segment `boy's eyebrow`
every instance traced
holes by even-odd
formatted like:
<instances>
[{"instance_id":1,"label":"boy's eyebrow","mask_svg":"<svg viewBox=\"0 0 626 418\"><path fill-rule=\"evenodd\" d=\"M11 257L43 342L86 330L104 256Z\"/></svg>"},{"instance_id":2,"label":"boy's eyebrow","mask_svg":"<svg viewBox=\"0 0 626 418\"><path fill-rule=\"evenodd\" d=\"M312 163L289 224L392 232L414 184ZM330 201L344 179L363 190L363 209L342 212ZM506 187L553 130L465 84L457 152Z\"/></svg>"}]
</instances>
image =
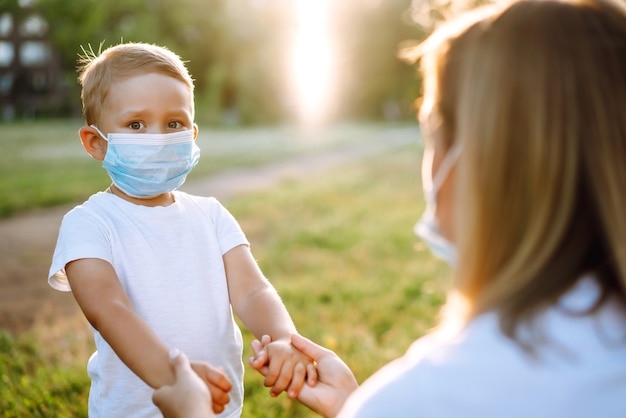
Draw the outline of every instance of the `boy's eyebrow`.
<instances>
[{"instance_id":1,"label":"boy's eyebrow","mask_svg":"<svg viewBox=\"0 0 626 418\"><path fill-rule=\"evenodd\" d=\"M145 108L131 109L119 114L120 119L129 119L141 117L150 116L153 112L149 106ZM192 118L193 113L191 109L181 108L179 109L173 109L166 112L165 111L165 115L169 117L177 117Z\"/></svg>"},{"instance_id":2,"label":"boy's eyebrow","mask_svg":"<svg viewBox=\"0 0 626 418\"><path fill-rule=\"evenodd\" d=\"M154 113L151 107L146 107L144 108L129 109L120 113L123 116L129 116ZM165 112L167 114L188 114L190 111L190 109L182 108L178 109L172 109Z\"/></svg>"},{"instance_id":3,"label":"boy's eyebrow","mask_svg":"<svg viewBox=\"0 0 626 418\"><path fill-rule=\"evenodd\" d=\"M120 113L120 116L125 118L128 117L133 117L143 115L147 113L151 113L150 108L139 108L137 109L131 109Z\"/></svg>"}]
</instances>

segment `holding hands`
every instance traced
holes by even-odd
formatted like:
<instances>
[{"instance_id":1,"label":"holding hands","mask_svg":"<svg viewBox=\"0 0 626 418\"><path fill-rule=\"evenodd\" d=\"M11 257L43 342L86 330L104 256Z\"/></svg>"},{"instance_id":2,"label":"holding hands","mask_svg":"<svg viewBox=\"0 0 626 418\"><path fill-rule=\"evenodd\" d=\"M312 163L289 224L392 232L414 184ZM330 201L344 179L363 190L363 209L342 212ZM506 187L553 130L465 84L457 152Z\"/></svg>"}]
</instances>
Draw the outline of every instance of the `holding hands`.
<instances>
[{"instance_id":1,"label":"holding hands","mask_svg":"<svg viewBox=\"0 0 626 418\"><path fill-rule=\"evenodd\" d=\"M177 350L171 350L170 355L170 362L174 369L176 379L174 384L164 386L154 391L152 398L153 402L160 410L165 418L209 418L222 411L228 402L228 390L224 391L230 384L227 378L219 371L206 364L206 368L197 363L193 367L185 354ZM203 378L198 374L195 370L199 370ZM207 383L208 380L215 383ZM211 395L215 393L215 398ZM216 404L216 399L220 400Z\"/></svg>"},{"instance_id":2,"label":"holding hands","mask_svg":"<svg viewBox=\"0 0 626 418\"><path fill-rule=\"evenodd\" d=\"M212 402L212 409L216 414L223 412L230 399L229 393L232 388L231 382L222 370L222 369L214 367L205 362L190 361L190 367L195 374L199 377L200 381L204 383L210 394ZM177 363L177 359L174 357L172 364L176 367ZM185 360L178 360L180 362L185 362ZM181 353L178 357L185 355Z\"/></svg>"},{"instance_id":3,"label":"holding hands","mask_svg":"<svg viewBox=\"0 0 626 418\"><path fill-rule=\"evenodd\" d=\"M326 417L336 417L346 400L359 385L350 369L334 352L316 344L300 335L292 334L290 341L280 340L272 342L270 337L266 335L252 342L254 356L249 359L250 365L265 377L264 386L272 388L270 394L275 397L285 390L290 398L296 399L314 411ZM170 386L164 386L156 390L153 395L153 401L166 418L210 418L223 411L229 400L230 382L221 370L201 362L190 363L186 356L178 350L171 350L170 361L175 370L176 382Z\"/></svg>"},{"instance_id":4,"label":"holding hands","mask_svg":"<svg viewBox=\"0 0 626 418\"><path fill-rule=\"evenodd\" d=\"M316 380L312 385L308 378L307 385L301 385L298 393L294 397L289 386L288 394L290 398L297 398L300 402L314 411L326 417L333 417L337 415L347 398L358 386L356 379L349 368L334 352L316 344L310 340L294 333L291 337L291 344L299 352L315 362L316 370ZM251 343L255 356L249 360L250 365L266 377L265 386L272 386L269 382L275 381L274 377L269 378L271 368L267 364L267 349L270 343L270 338L264 335L261 341L256 340ZM276 397L275 390L276 386L273 386L271 394Z\"/></svg>"},{"instance_id":5,"label":"holding hands","mask_svg":"<svg viewBox=\"0 0 626 418\"><path fill-rule=\"evenodd\" d=\"M280 339L272 342L270 336L264 335L260 341L256 340L251 343L255 354L249 361L251 366L261 373L265 377L264 386L273 388L269 391L272 397L278 396L281 392L286 391L288 396L293 399L297 398L306 383L310 386L315 386L317 381L317 371L314 362L304 353L295 349L289 340Z\"/></svg>"}]
</instances>

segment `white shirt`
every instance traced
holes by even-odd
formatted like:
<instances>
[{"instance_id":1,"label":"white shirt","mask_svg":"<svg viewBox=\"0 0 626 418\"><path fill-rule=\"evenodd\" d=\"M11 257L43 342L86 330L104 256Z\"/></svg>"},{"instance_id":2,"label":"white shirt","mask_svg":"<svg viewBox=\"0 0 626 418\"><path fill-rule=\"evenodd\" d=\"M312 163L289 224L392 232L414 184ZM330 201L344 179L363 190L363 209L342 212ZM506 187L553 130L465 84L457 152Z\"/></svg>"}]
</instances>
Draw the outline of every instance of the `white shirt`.
<instances>
[{"instance_id":1,"label":"white shirt","mask_svg":"<svg viewBox=\"0 0 626 418\"><path fill-rule=\"evenodd\" d=\"M490 313L479 316L469 324L464 331L452 338L447 338L436 332L416 341L405 355L384 367L365 382L346 402L339 417L420 417L541 418L626 417L626 313L615 301L606 302L599 311L591 315L577 316L570 313L586 311L597 300L600 289L594 280L587 278L582 280L553 307L539 317L537 323L549 343L538 350L538 358L533 358L500 331L496 314Z\"/></svg>"},{"instance_id":2,"label":"white shirt","mask_svg":"<svg viewBox=\"0 0 626 418\"><path fill-rule=\"evenodd\" d=\"M63 219L49 275L49 284L57 290L71 291L63 268L71 261L83 258L99 258L112 264L126 293L132 301L136 311L169 348L179 348L193 360L202 360L223 368L233 384L230 403L220 417L240 417L243 399L242 337L232 315L222 255L236 246L248 243L239 225L229 212L216 199L193 196L176 191L174 204L166 207L149 207L133 204L109 193L97 193L82 205L73 209ZM94 330L96 350L88 362L88 372L92 382L89 399L89 414L90 418L135 417L161 417L160 413L151 401L152 389L125 366L98 332Z\"/></svg>"}]
</instances>

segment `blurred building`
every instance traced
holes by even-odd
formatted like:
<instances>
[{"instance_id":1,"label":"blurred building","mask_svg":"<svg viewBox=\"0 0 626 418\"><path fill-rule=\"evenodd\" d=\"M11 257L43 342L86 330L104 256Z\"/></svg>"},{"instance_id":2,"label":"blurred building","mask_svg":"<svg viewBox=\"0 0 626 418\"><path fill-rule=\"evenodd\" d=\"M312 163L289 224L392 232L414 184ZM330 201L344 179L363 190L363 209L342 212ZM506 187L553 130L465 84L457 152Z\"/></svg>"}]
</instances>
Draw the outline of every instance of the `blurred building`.
<instances>
[{"instance_id":1,"label":"blurred building","mask_svg":"<svg viewBox=\"0 0 626 418\"><path fill-rule=\"evenodd\" d=\"M33 118L38 115L56 113L55 109L62 105L65 94L61 82L62 78L59 54L55 52L49 40L50 27L46 20L31 7L23 7L13 12L0 12L0 120L8 121L18 118Z\"/></svg>"}]
</instances>

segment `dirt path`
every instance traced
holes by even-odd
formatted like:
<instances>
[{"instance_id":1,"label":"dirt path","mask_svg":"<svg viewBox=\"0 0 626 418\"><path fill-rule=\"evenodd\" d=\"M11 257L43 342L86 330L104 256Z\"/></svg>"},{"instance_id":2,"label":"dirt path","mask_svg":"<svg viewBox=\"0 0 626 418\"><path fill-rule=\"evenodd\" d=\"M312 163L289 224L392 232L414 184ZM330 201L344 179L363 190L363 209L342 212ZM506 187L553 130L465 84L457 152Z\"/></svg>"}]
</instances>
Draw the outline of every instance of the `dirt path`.
<instances>
[{"instance_id":1,"label":"dirt path","mask_svg":"<svg viewBox=\"0 0 626 418\"><path fill-rule=\"evenodd\" d=\"M14 332L26 329L32 325L35 320L45 317L47 322L59 317L75 316L80 312L71 294L52 290L48 285L46 279L60 223L63 216L73 205L20 215L0 222L0 329L8 329ZM377 132L356 144L351 144L338 149L270 164L259 168L228 171L205 179L192 181L181 188L192 194L214 196L223 202L231 197L273 186L288 178L296 178L314 174L328 168L414 142L416 133L415 128L399 128Z\"/></svg>"}]
</instances>

